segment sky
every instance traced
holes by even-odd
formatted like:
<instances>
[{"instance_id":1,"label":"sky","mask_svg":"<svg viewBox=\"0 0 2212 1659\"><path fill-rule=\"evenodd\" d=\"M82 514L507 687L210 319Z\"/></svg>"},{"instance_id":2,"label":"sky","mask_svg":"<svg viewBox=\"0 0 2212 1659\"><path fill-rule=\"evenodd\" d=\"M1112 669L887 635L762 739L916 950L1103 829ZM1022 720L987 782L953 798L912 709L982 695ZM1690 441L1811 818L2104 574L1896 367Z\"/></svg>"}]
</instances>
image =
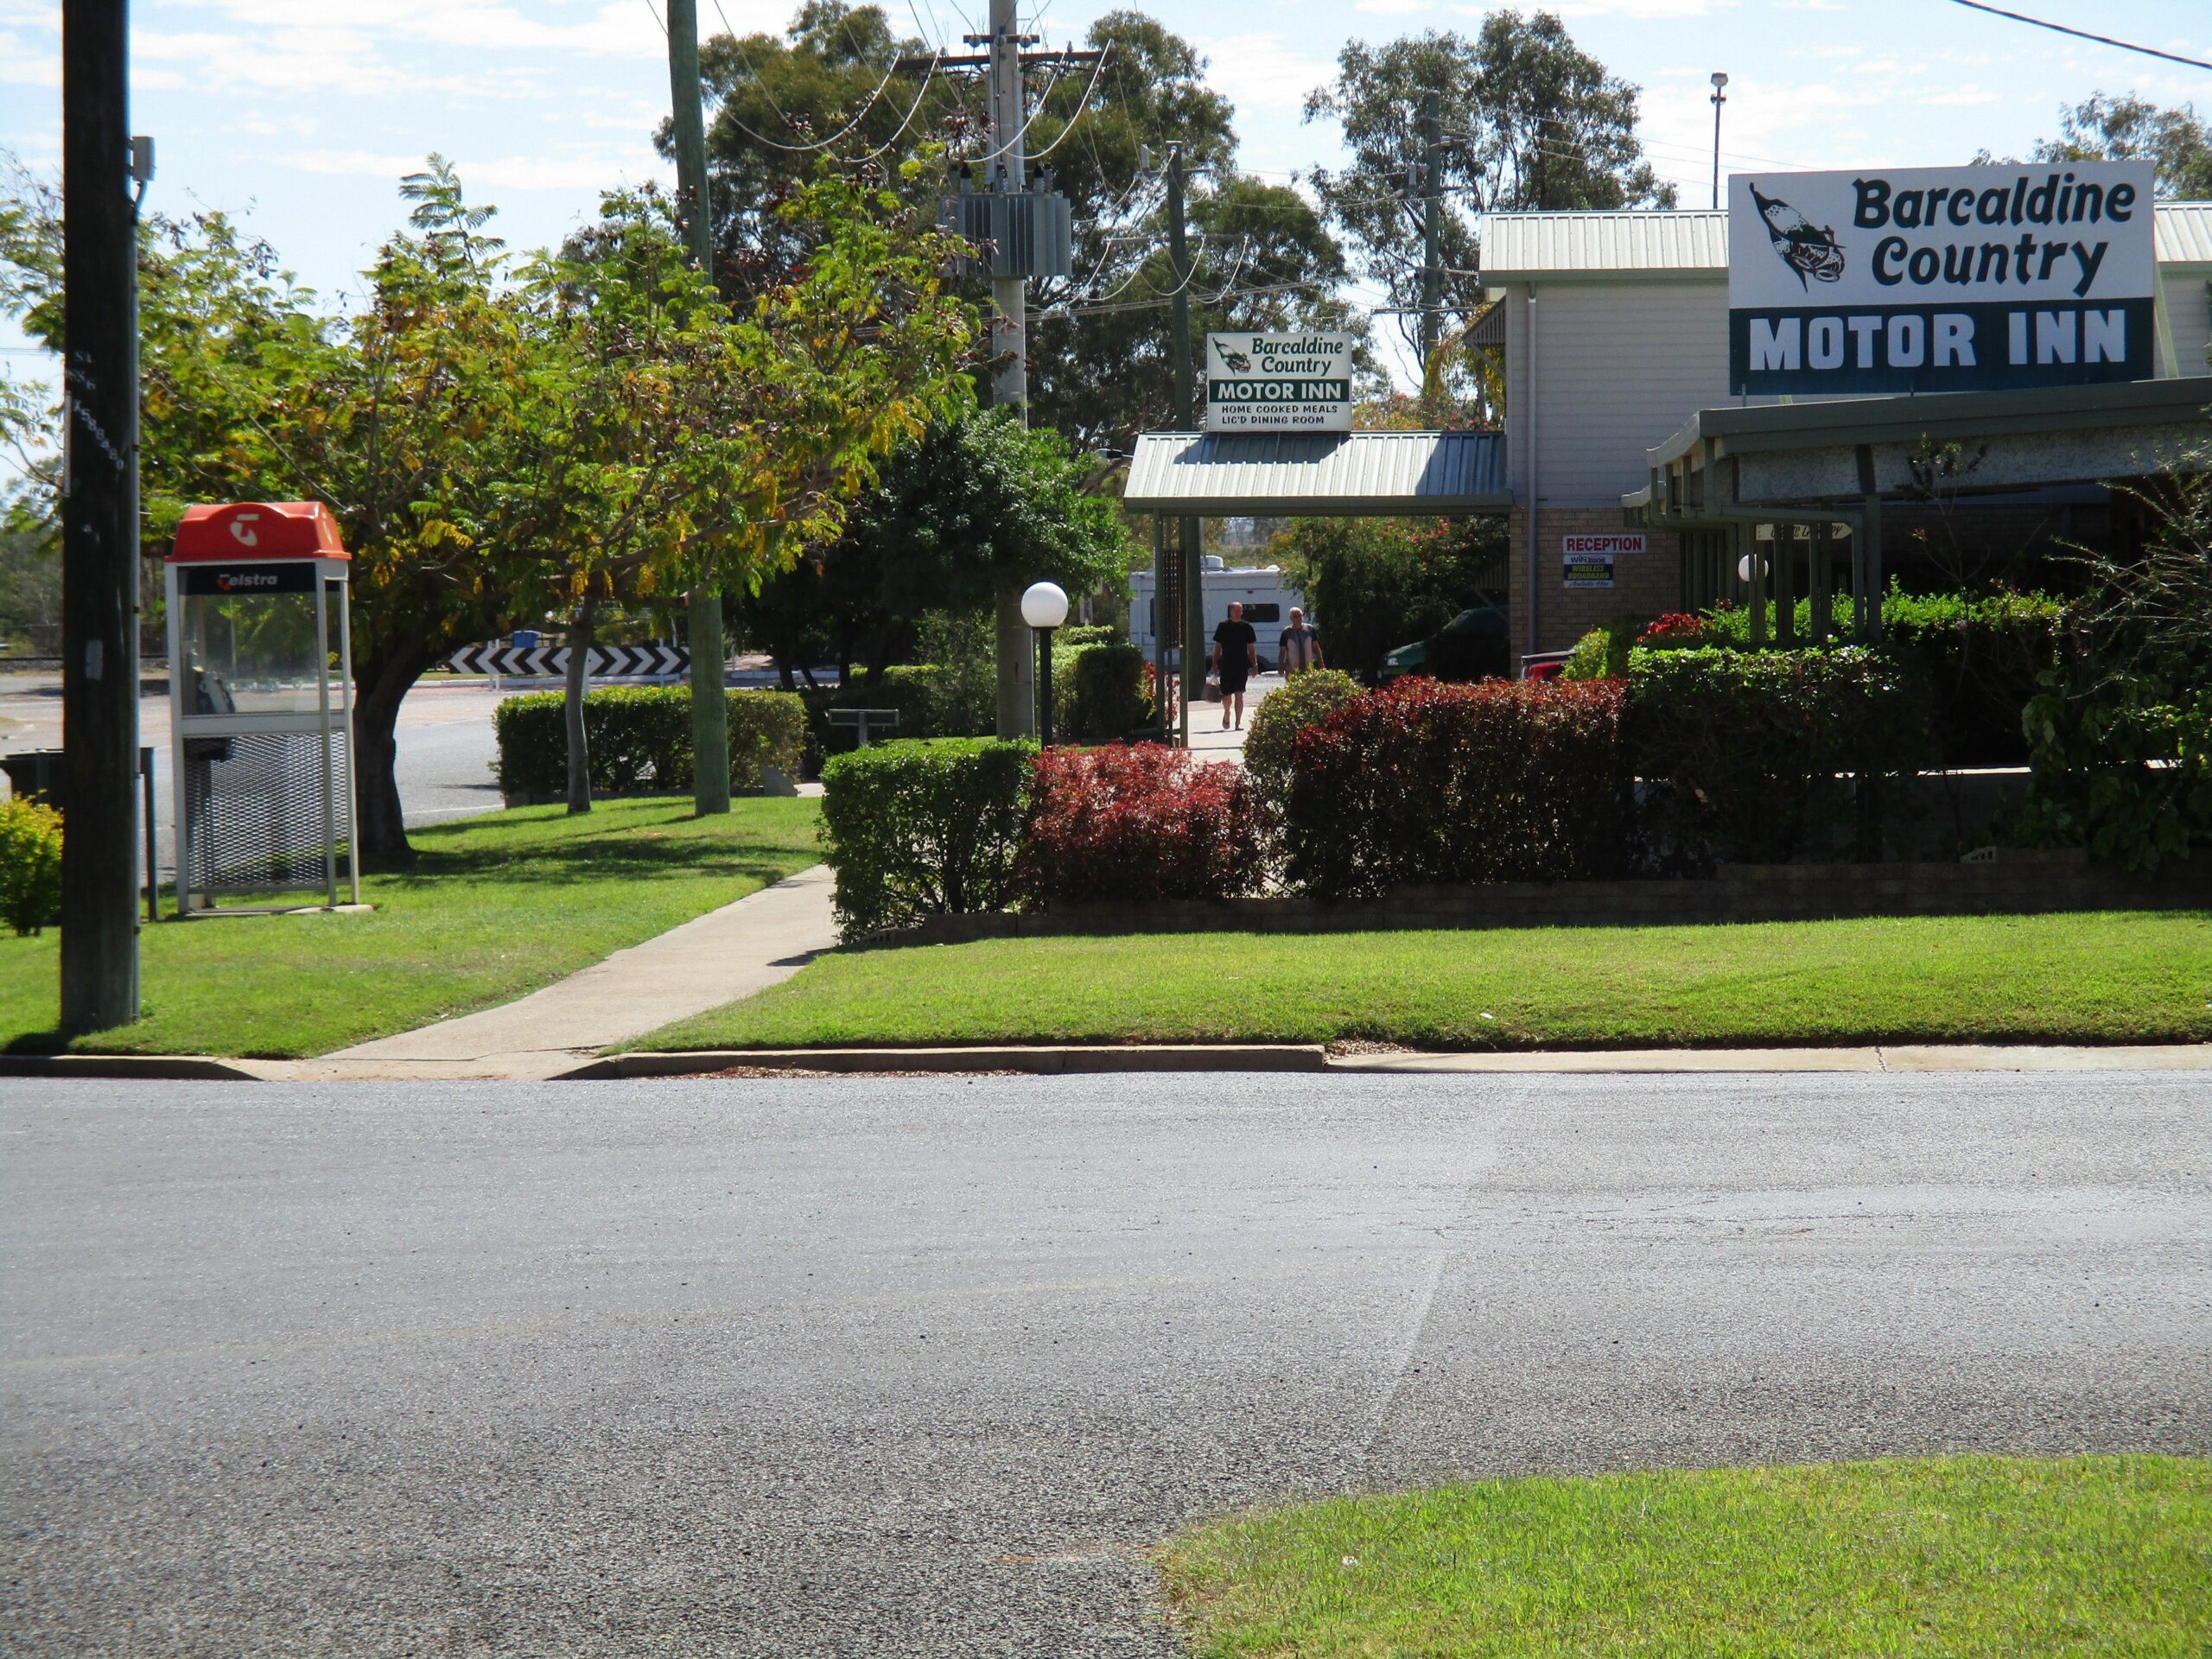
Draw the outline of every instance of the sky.
<instances>
[{"instance_id":1,"label":"sky","mask_svg":"<svg viewBox=\"0 0 2212 1659\"><path fill-rule=\"evenodd\" d=\"M499 206L503 235L517 248L549 245L588 214L601 188L666 175L650 137L670 99L659 0L138 0L131 6L132 128L156 138L158 170L147 204L176 214L207 207L241 215L308 284L334 299L355 288L355 274L402 217L396 181L434 150L456 162L472 197ZM2067 38L1937 0L1568 0L1555 6L1581 47L1642 90L1642 136L1654 165L1691 207L1708 201L1713 144L1712 71L1731 75L1720 143L1723 170L1962 163L1980 149L2016 155L2056 131L2062 109L2101 89L2212 111L2212 73ZM1211 82L1234 102L1243 166L1271 178L1340 160L1338 134L1300 112L1346 41L1476 27L1491 7L1438 0L1155 0L1142 6L1206 54ZM35 169L59 173L59 0L0 0L0 146ZM2006 0L2007 8L2192 57L2212 60L2212 0ZM986 0L890 0L893 19L935 44L977 28ZM703 33L781 29L794 9L784 0L698 0ZM1023 20L1055 45L1079 35L1110 0L1033 0ZM0 359L21 376L40 365L19 334L0 333Z\"/></svg>"}]
</instances>

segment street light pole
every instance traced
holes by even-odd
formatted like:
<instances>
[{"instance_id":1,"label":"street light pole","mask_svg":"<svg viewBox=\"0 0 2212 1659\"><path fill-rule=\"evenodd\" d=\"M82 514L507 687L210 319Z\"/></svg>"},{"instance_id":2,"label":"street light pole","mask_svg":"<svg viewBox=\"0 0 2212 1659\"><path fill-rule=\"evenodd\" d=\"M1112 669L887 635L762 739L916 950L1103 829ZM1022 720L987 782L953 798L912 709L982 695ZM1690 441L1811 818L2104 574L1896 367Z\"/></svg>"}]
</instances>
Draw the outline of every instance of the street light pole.
<instances>
[{"instance_id":1,"label":"street light pole","mask_svg":"<svg viewBox=\"0 0 2212 1659\"><path fill-rule=\"evenodd\" d=\"M66 458L62 501L64 809L59 1023L69 1036L136 1021L139 1015L136 768L138 758L139 556L136 212L130 185L134 153L128 136L126 0L65 0L62 9L63 182Z\"/></svg>"},{"instance_id":2,"label":"street light pole","mask_svg":"<svg viewBox=\"0 0 2212 1659\"><path fill-rule=\"evenodd\" d=\"M1020 618L1035 632L1037 645L1039 709L1038 717L1040 747L1051 747L1053 741L1051 671L1051 643L1052 632L1065 621L1070 606L1066 593L1055 583L1041 581L1031 585L1020 597Z\"/></svg>"},{"instance_id":3,"label":"street light pole","mask_svg":"<svg viewBox=\"0 0 2212 1659\"><path fill-rule=\"evenodd\" d=\"M1720 135L1722 106L1726 101L1725 88L1730 80L1726 72L1714 72L1710 78L1713 91L1710 98L1715 110L1714 124L1712 195L1712 208L1717 212L1721 206L1719 188Z\"/></svg>"}]
</instances>

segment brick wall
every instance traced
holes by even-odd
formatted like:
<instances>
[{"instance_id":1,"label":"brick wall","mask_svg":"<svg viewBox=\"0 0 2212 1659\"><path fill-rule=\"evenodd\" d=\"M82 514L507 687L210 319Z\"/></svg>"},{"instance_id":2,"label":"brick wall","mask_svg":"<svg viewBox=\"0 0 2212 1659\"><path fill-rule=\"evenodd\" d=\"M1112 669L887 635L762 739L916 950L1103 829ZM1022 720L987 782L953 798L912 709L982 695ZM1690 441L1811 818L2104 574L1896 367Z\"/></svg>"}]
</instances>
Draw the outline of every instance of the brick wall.
<instances>
[{"instance_id":1,"label":"brick wall","mask_svg":"<svg viewBox=\"0 0 2212 1659\"><path fill-rule=\"evenodd\" d=\"M1624 613L1653 616L1681 608L1679 558L1675 537L1671 532L1647 531L1644 554L1617 556L1613 588L1569 592L1564 584L1561 539L1569 534L1620 534L1625 530L1622 512L1617 505L1538 509L1538 651L1569 649L1583 634ZM1526 508L1517 506L1510 511L1510 609L1514 620L1513 648L1516 658L1529 648L1529 529Z\"/></svg>"}]
</instances>

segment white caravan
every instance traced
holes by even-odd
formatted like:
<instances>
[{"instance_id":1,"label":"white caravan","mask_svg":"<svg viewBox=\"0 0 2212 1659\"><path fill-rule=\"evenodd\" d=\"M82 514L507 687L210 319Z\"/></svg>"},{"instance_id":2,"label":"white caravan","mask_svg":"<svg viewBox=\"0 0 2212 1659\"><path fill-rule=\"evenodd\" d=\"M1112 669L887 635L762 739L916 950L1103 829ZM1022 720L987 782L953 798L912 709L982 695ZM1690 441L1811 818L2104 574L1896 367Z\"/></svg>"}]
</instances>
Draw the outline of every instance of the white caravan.
<instances>
[{"instance_id":1,"label":"white caravan","mask_svg":"<svg viewBox=\"0 0 2212 1659\"><path fill-rule=\"evenodd\" d=\"M1243 604L1244 618L1255 629L1262 672L1274 670L1279 635L1287 625L1291 607L1306 608L1303 594L1289 583L1278 565L1230 569L1219 556L1207 555L1201 561L1205 607L1205 632L1202 645L1210 650L1214 628L1227 619L1230 603ZM1149 661L1154 656L1154 573L1142 569L1130 575L1130 638ZM1311 626L1315 621L1309 610L1306 620Z\"/></svg>"}]
</instances>

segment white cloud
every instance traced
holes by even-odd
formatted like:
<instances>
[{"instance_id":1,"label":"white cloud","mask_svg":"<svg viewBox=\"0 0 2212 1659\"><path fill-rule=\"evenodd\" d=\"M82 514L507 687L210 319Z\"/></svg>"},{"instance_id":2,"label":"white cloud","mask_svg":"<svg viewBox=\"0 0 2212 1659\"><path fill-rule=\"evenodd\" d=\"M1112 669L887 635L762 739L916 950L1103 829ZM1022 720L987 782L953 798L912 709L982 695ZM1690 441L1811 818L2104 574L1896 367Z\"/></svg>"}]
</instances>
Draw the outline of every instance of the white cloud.
<instances>
[{"instance_id":1,"label":"white cloud","mask_svg":"<svg viewBox=\"0 0 2212 1659\"><path fill-rule=\"evenodd\" d=\"M12 29L0 29L0 84L59 87L60 68L58 47L42 43L35 46Z\"/></svg>"},{"instance_id":2,"label":"white cloud","mask_svg":"<svg viewBox=\"0 0 2212 1659\"><path fill-rule=\"evenodd\" d=\"M1567 18L1617 16L1638 21L1663 20L1707 16L1713 8L1714 0L1565 0L1551 9Z\"/></svg>"},{"instance_id":3,"label":"white cloud","mask_svg":"<svg viewBox=\"0 0 2212 1659\"><path fill-rule=\"evenodd\" d=\"M1209 61L1206 78L1211 85L1225 94L1240 111L1256 109L1297 113L1308 93L1332 79L1337 70L1333 58L1305 56L1286 46L1284 35L1271 32L1256 32L1198 41Z\"/></svg>"},{"instance_id":4,"label":"white cloud","mask_svg":"<svg viewBox=\"0 0 2212 1659\"><path fill-rule=\"evenodd\" d=\"M1358 0L1354 9L1362 13L1389 16L1414 15L1431 10L1430 0Z\"/></svg>"},{"instance_id":5,"label":"white cloud","mask_svg":"<svg viewBox=\"0 0 2212 1659\"><path fill-rule=\"evenodd\" d=\"M564 156L523 155L498 157L456 157L453 165L473 194L486 189L587 193L660 174L663 168L648 146L639 145L617 152L577 152ZM298 152L281 158L295 168L318 175L372 177L395 181L423 168L423 155L339 149L320 149Z\"/></svg>"}]
</instances>

